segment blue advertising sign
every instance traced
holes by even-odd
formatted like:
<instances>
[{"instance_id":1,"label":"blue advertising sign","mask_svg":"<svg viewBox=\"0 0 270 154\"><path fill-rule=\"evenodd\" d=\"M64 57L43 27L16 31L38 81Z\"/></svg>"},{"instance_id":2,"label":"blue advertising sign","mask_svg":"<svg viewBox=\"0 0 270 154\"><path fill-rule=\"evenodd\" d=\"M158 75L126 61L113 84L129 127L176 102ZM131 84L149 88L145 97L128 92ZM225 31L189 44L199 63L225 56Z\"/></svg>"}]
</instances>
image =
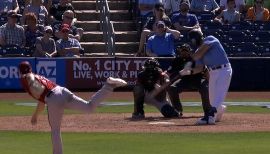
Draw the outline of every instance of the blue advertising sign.
<instances>
[{"instance_id":1,"label":"blue advertising sign","mask_svg":"<svg viewBox=\"0 0 270 154\"><path fill-rule=\"evenodd\" d=\"M47 78L52 81L56 82L58 85L65 86L66 76L66 59L54 58L49 58L51 59L45 58L37 58L36 61L36 73L46 77Z\"/></svg>"},{"instance_id":2,"label":"blue advertising sign","mask_svg":"<svg viewBox=\"0 0 270 154\"><path fill-rule=\"evenodd\" d=\"M1 58L0 63L0 81L1 89L14 90L22 89L21 84L19 79L19 75L18 66L22 61L28 61L31 65L34 72L36 68L35 62L35 58Z\"/></svg>"}]
</instances>

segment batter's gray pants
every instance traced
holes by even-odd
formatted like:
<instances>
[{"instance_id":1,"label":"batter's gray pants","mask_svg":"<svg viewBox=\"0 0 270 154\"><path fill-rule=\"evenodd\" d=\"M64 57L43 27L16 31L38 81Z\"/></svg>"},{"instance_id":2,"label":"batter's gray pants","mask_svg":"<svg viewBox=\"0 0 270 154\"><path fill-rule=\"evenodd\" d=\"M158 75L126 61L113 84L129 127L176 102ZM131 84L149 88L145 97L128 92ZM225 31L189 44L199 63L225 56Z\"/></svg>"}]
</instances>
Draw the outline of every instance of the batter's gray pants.
<instances>
[{"instance_id":1,"label":"batter's gray pants","mask_svg":"<svg viewBox=\"0 0 270 154\"><path fill-rule=\"evenodd\" d=\"M50 96L45 97L45 101L47 105L48 111L48 118L51 129L51 136L53 148L53 154L62 154L62 148L61 129L60 131L62 116L63 118L64 109L69 109L81 111L87 113L89 113L95 109L99 103L107 97L113 91L113 87L109 85L105 84L98 92L93 95L89 101L86 101L72 93L66 88L58 86L53 89L52 88L52 92Z\"/></svg>"}]
</instances>

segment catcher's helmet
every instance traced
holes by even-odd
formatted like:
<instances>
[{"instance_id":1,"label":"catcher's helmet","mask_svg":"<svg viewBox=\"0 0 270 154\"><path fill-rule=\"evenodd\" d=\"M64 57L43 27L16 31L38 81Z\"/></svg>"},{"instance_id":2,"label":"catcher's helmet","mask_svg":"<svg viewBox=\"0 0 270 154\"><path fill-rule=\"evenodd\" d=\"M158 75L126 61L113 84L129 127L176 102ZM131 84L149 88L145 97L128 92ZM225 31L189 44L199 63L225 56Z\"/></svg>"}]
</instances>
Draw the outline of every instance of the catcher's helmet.
<instances>
[{"instance_id":1,"label":"catcher's helmet","mask_svg":"<svg viewBox=\"0 0 270 154\"><path fill-rule=\"evenodd\" d=\"M188 34L188 38L191 42L193 44L197 46L199 46L201 43L203 39L203 34L200 30L194 29L196 30L191 30Z\"/></svg>"},{"instance_id":2,"label":"catcher's helmet","mask_svg":"<svg viewBox=\"0 0 270 154\"><path fill-rule=\"evenodd\" d=\"M153 69L161 67L160 66L159 62L155 59L153 58L149 59L147 59L144 64L143 68L146 69Z\"/></svg>"},{"instance_id":3,"label":"catcher's helmet","mask_svg":"<svg viewBox=\"0 0 270 154\"><path fill-rule=\"evenodd\" d=\"M32 72L32 69L30 63L28 61L24 61L20 63L19 66L19 72L22 74L26 74Z\"/></svg>"}]
</instances>

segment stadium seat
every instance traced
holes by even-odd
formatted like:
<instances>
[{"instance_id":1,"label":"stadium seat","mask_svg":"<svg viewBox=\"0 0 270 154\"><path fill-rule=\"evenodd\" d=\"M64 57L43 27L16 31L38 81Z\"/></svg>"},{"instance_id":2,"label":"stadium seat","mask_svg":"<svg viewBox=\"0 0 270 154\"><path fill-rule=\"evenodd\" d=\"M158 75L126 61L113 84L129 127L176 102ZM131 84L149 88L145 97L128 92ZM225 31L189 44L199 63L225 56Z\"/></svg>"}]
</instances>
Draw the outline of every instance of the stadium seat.
<instances>
[{"instance_id":1,"label":"stadium seat","mask_svg":"<svg viewBox=\"0 0 270 154\"><path fill-rule=\"evenodd\" d=\"M0 53L2 56L3 57L27 57L32 55L32 50L27 48L21 48L17 46L9 45L11 46L0 47Z\"/></svg>"},{"instance_id":2,"label":"stadium seat","mask_svg":"<svg viewBox=\"0 0 270 154\"><path fill-rule=\"evenodd\" d=\"M254 33L254 38L256 42L270 42L270 31L258 31Z\"/></svg>"},{"instance_id":3,"label":"stadium seat","mask_svg":"<svg viewBox=\"0 0 270 154\"><path fill-rule=\"evenodd\" d=\"M198 14L196 15L200 23L205 23L209 21L214 19L214 15L211 13L206 12L208 13L204 13Z\"/></svg>"},{"instance_id":4,"label":"stadium seat","mask_svg":"<svg viewBox=\"0 0 270 154\"><path fill-rule=\"evenodd\" d=\"M246 42L250 40L250 36L247 35L247 33L246 35L244 31L236 30L230 30L232 31L228 31L228 35L226 39L227 41L234 42Z\"/></svg>"},{"instance_id":5,"label":"stadium seat","mask_svg":"<svg viewBox=\"0 0 270 154\"><path fill-rule=\"evenodd\" d=\"M239 45L234 47L233 56L240 57L256 57L257 55L256 53L260 52L259 51L259 47L257 46L253 43L243 43Z\"/></svg>"},{"instance_id":6,"label":"stadium seat","mask_svg":"<svg viewBox=\"0 0 270 154\"><path fill-rule=\"evenodd\" d=\"M228 45L230 44L224 43L223 42L221 43L225 51L229 57L233 56L233 46Z\"/></svg>"},{"instance_id":7,"label":"stadium seat","mask_svg":"<svg viewBox=\"0 0 270 154\"><path fill-rule=\"evenodd\" d=\"M209 21L207 22L206 22L202 24L201 25L203 32L204 30L217 29L221 29L222 28L222 24L219 22Z\"/></svg>"},{"instance_id":8,"label":"stadium seat","mask_svg":"<svg viewBox=\"0 0 270 154\"><path fill-rule=\"evenodd\" d=\"M239 21L241 22L234 23L229 26L231 30L248 30L253 31L254 30L254 26L251 22L247 21Z\"/></svg>"},{"instance_id":9,"label":"stadium seat","mask_svg":"<svg viewBox=\"0 0 270 154\"><path fill-rule=\"evenodd\" d=\"M260 50L258 54L259 56L264 57L270 57L270 43L258 43L257 46L259 46Z\"/></svg>"}]
</instances>

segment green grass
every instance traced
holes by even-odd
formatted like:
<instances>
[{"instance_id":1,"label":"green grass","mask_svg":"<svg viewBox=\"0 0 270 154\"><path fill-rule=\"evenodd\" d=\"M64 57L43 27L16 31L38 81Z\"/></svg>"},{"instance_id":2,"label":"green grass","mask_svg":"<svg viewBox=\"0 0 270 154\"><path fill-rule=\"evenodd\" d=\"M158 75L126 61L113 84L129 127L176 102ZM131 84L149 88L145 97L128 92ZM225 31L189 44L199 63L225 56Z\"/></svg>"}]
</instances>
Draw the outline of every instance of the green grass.
<instances>
[{"instance_id":1,"label":"green grass","mask_svg":"<svg viewBox=\"0 0 270 154\"><path fill-rule=\"evenodd\" d=\"M35 110L35 107L27 106L20 106L16 105L16 102L10 101L0 101L0 116L16 116L27 115L31 115L34 110ZM234 106L229 106L228 108L228 112L235 113L270 113L270 109L260 107ZM132 113L133 111L133 105L130 105L126 106L103 106L98 108L96 112L105 113ZM202 107L190 107L184 106L184 112L187 113L193 113L193 112L197 113L201 113L202 111ZM145 108L145 112L158 112L157 109L151 106L146 105ZM67 110L66 112L67 114L74 113L81 113Z\"/></svg>"},{"instance_id":2,"label":"green grass","mask_svg":"<svg viewBox=\"0 0 270 154\"><path fill-rule=\"evenodd\" d=\"M198 153L207 154L253 154L269 154L270 133L258 133L252 132L254 133L160 133L85 133L62 133L65 154L144 154L200 154ZM51 153L50 133L31 132L20 132L0 131L0 153L7 154L46 154Z\"/></svg>"}]
</instances>

